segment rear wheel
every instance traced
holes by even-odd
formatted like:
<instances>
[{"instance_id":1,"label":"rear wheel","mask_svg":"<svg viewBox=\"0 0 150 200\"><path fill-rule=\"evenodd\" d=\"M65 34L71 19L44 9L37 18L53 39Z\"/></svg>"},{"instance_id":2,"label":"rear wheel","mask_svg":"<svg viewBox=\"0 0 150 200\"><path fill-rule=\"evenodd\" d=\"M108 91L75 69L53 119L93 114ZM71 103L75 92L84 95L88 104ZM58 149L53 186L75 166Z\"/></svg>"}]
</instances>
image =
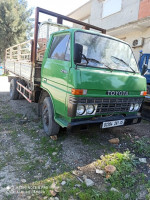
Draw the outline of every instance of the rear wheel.
<instances>
[{"instance_id":1,"label":"rear wheel","mask_svg":"<svg viewBox=\"0 0 150 200\"><path fill-rule=\"evenodd\" d=\"M16 80L15 78L11 80L10 85L10 99L13 100L17 100L19 96L19 94L17 90L17 78Z\"/></svg>"},{"instance_id":2,"label":"rear wheel","mask_svg":"<svg viewBox=\"0 0 150 200\"><path fill-rule=\"evenodd\" d=\"M49 136L57 135L59 131L60 127L55 121L54 118L54 112L52 102L50 97L46 97L43 102L42 109L42 119L45 133Z\"/></svg>"}]
</instances>

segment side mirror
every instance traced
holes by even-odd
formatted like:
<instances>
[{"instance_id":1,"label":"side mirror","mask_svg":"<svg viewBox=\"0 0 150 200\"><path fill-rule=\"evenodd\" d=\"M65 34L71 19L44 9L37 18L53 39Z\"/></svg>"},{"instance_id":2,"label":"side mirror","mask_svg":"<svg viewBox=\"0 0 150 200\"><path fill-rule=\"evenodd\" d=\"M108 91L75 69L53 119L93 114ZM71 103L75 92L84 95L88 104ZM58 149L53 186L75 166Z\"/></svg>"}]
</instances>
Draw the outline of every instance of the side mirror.
<instances>
[{"instance_id":1,"label":"side mirror","mask_svg":"<svg viewBox=\"0 0 150 200\"><path fill-rule=\"evenodd\" d=\"M81 44L75 43L74 50L74 62L77 63L81 63L83 50L83 46Z\"/></svg>"},{"instance_id":2,"label":"side mirror","mask_svg":"<svg viewBox=\"0 0 150 200\"><path fill-rule=\"evenodd\" d=\"M142 75L144 76L148 68L148 65L146 64L144 64L142 69L141 74Z\"/></svg>"}]
</instances>

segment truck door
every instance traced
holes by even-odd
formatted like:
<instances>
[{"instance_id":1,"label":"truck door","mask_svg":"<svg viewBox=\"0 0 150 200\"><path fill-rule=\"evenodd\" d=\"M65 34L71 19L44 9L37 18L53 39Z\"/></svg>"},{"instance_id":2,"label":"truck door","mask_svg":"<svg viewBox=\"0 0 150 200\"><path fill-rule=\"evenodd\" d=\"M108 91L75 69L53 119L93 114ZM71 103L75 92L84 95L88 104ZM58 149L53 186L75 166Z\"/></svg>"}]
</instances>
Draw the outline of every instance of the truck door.
<instances>
[{"instance_id":1,"label":"truck door","mask_svg":"<svg viewBox=\"0 0 150 200\"><path fill-rule=\"evenodd\" d=\"M147 78L147 83L150 84L150 54L148 55L147 56L147 62L146 62L148 66L148 70L146 74L145 73L146 80Z\"/></svg>"},{"instance_id":2,"label":"truck door","mask_svg":"<svg viewBox=\"0 0 150 200\"><path fill-rule=\"evenodd\" d=\"M146 79L148 84L150 84L150 54L143 54L140 60L141 60L140 67L141 65L141 71L144 64L147 64L148 65L148 69L146 74L144 75Z\"/></svg>"},{"instance_id":3,"label":"truck door","mask_svg":"<svg viewBox=\"0 0 150 200\"><path fill-rule=\"evenodd\" d=\"M55 112L61 115L64 115L65 107L68 82L68 74L71 66L70 51L70 33L60 34L54 35L51 43L51 47L49 49L48 56L42 70L42 78L43 86L47 88L51 94L52 96L53 103L55 108L54 107Z\"/></svg>"}]
</instances>

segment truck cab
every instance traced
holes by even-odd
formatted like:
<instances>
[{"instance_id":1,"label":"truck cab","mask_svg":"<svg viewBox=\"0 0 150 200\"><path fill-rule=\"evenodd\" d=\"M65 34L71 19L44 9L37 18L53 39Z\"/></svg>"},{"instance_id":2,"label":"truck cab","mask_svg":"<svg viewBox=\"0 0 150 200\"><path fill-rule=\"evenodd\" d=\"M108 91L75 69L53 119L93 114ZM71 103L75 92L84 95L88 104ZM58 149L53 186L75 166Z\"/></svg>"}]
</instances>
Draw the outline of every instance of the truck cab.
<instances>
[{"instance_id":1,"label":"truck cab","mask_svg":"<svg viewBox=\"0 0 150 200\"><path fill-rule=\"evenodd\" d=\"M143 69L143 67L146 63L147 67L147 71L144 75L145 79L146 77L147 84L148 94L150 94L150 54L148 53L144 53L141 51L140 50L140 55L138 65L141 73Z\"/></svg>"},{"instance_id":2,"label":"truck cab","mask_svg":"<svg viewBox=\"0 0 150 200\"><path fill-rule=\"evenodd\" d=\"M146 80L140 73L132 51L129 45L126 43L113 37L95 32L81 29L69 29L64 31L60 31L52 34L48 43L44 57L41 70L41 88L49 93L54 109L54 119L60 126L65 127L86 124L98 124L103 128L126 125L141 122L141 117L139 111L143 101L146 89ZM43 118L47 119L45 123L49 120L47 114L43 114Z\"/></svg>"}]
</instances>

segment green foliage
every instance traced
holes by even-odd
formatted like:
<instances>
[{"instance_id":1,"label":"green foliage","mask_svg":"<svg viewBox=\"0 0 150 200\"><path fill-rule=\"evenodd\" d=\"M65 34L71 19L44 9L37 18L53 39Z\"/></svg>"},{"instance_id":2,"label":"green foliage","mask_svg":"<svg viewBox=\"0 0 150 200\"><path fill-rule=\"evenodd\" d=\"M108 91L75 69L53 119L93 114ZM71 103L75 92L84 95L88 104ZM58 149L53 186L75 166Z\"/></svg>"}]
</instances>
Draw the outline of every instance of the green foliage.
<instances>
[{"instance_id":1,"label":"green foliage","mask_svg":"<svg viewBox=\"0 0 150 200\"><path fill-rule=\"evenodd\" d=\"M32 13L32 9L27 9L27 1L25 0L1 0L0 3L0 49L0 58L3 59L4 59L4 57L5 49L11 46L24 41L30 37L32 25L32 19L30 19L30 17Z\"/></svg>"},{"instance_id":2,"label":"green foliage","mask_svg":"<svg viewBox=\"0 0 150 200\"><path fill-rule=\"evenodd\" d=\"M148 193L146 197L147 200L149 200L150 198L150 180L149 180L146 186L147 188Z\"/></svg>"},{"instance_id":3,"label":"green foliage","mask_svg":"<svg viewBox=\"0 0 150 200\"><path fill-rule=\"evenodd\" d=\"M41 181L33 183L32 182L32 186L37 186L41 185L43 189L42 193L44 194L42 195L48 198L48 197L52 196L50 193L51 187L54 182L59 189L58 190L57 197L58 195L59 199L64 200L73 198L81 200L118 200L122 199L123 200L123 195L121 192L105 191L101 192L96 188L92 187L88 187L83 183L79 182L79 180L69 172L64 172L63 174L46 179L42 182ZM61 183L64 179L66 182L67 183L63 186L61 186ZM76 187L76 184L80 185L80 187ZM37 199L36 195L35 194L34 199Z\"/></svg>"},{"instance_id":4,"label":"green foliage","mask_svg":"<svg viewBox=\"0 0 150 200\"><path fill-rule=\"evenodd\" d=\"M104 169L106 165L113 165L117 168L120 168L118 167L122 166L123 163L127 163L128 164L127 166L131 165L132 163L133 165L134 156L129 153L131 152L126 151L128 152L120 153L118 152L106 155L102 157L102 160L98 160L96 164L103 168ZM127 171L128 168L129 167L125 167Z\"/></svg>"},{"instance_id":5,"label":"green foliage","mask_svg":"<svg viewBox=\"0 0 150 200\"><path fill-rule=\"evenodd\" d=\"M18 155L21 159L22 158L29 160L30 158L30 153L23 150L19 150L21 151L18 151Z\"/></svg>"},{"instance_id":6,"label":"green foliage","mask_svg":"<svg viewBox=\"0 0 150 200\"><path fill-rule=\"evenodd\" d=\"M109 191L99 192L98 191L91 189L93 188L88 188L88 189L82 192L80 192L79 196L80 200L118 200L123 199L123 197L121 193L111 191L107 192Z\"/></svg>"},{"instance_id":7,"label":"green foliage","mask_svg":"<svg viewBox=\"0 0 150 200\"><path fill-rule=\"evenodd\" d=\"M104 169L106 165L112 165L116 167L116 170L106 181L110 182L111 186L112 187L116 188L120 191L128 191L129 194L132 200L136 198L136 194L137 192L135 186L136 185L140 182L142 184L146 183L145 182L145 178L144 174L137 174L136 169L136 160L134 156L128 151L127 152L121 153L117 152L112 154L109 154L103 157L102 160L98 160L96 164L99 167Z\"/></svg>"},{"instance_id":8,"label":"green foliage","mask_svg":"<svg viewBox=\"0 0 150 200\"><path fill-rule=\"evenodd\" d=\"M148 138L142 138L134 142L136 143L133 144L134 150L135 152L142 156L149 156L150 154L150 138L146 137Z\"/></svg>"}]
</instances>

